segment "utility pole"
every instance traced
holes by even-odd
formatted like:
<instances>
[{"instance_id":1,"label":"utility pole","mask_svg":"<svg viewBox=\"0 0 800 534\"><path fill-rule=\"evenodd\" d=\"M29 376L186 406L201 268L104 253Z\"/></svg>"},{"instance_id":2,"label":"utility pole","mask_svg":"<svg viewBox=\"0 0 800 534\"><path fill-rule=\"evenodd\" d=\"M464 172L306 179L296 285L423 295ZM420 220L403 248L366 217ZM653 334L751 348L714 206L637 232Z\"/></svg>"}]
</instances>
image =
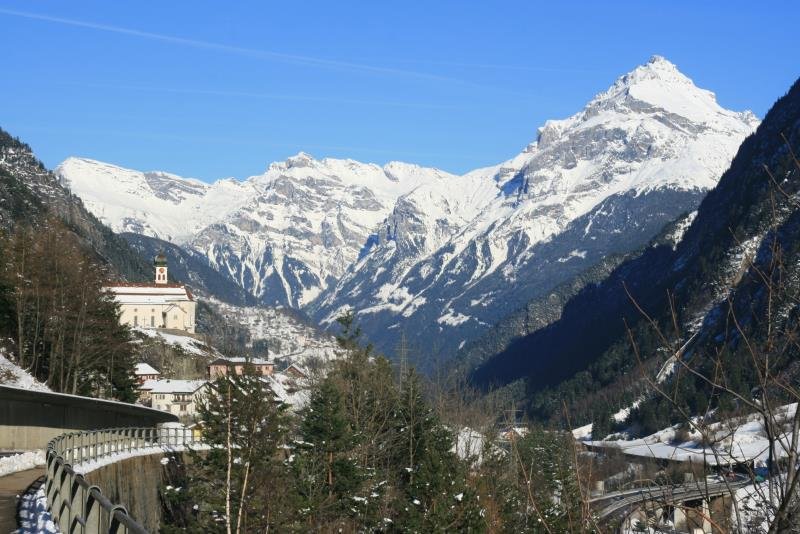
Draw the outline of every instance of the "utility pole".
<instances>
[{"instance_id":1,"label":"utility pole","mask_svg":"<svg viewBox=\"0 0 800 534\"><path fill-rule=\"evenodd\" d=\"M400 388L402 389L404 379L408 371L408 349L407 340L404 330L401 334L400 340L398 344L397 351L399 370L399 380Z\"/></svg>"}]
</instances>

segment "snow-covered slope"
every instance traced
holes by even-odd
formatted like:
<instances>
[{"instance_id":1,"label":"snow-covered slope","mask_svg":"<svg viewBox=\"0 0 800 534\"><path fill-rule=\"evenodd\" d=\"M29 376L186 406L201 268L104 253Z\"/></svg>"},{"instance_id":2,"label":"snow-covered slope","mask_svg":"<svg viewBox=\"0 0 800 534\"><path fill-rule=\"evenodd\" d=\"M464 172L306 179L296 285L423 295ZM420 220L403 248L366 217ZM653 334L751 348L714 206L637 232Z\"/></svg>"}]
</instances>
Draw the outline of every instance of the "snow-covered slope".
<instances>
[{"instance_id":1,"label":"snow-covered slope","mask_svg":"<svg viewBox=\"0 0 800 534\"><path fill-rule=\"evenodd\" d=\"M714 186L744 137L753 131L759 122L752 114L727 111L717 104L713 93L698 88L671 63L658 56L619 79L606 91L598 95L580 112L567 119L544 123L536 142L507 164L466 174L458 191L444 191L440 203L476 188L483 196L471 221L451 232L449 239L440 239L440 224L418 224L436 201L414 204L417 191L399 200L389 226L410 231L381 232L374 236L372 249L311 307L315 317L326 324L348 307L359 311L362 324L380 346L391 347L400 329L414 333L436 352L450 352L490 324L611 253L630 251L646 243L663 225L680 214L694 209L706 190ZM441 245L432 253L413 246L423 240ZM488 178L495 184L494 192L484 189Z\"/></svg>"},{"instance_id":2,"label":"snow-covered slope","mask_svg":"<svg viewBox=\"0 0 800 534\"><path fill-rule=\"evenodd\" d=\"M184 178L164 172L140 172L89 159L72 157L61 163L54 171L64 185L68 187L81 198L88 209L104 223L118 233L131 232L156 237L163 240L184 243L203 229L243 203L254 191L251 184L230 179L220 180L210 185L197 180Z\"/></svg>"},{"instance_id":3,"label":"snow-covered slope","mask_svg":"<svg viewBox=\"0 0 800 534\"><path fill-rule=\"evenodd\" d=\"M26 371L10 360L4 350L0 348L0 386L6 386L20 388L33 391L51 392L51 390L44 384L38 381Z\"/></svg>"},{"instance_id":4,"label":"snow-covered slope","mask_svg":"<svg viewBox=\"0 0 800 534\"><path fill-rule=\"evenodd\" d=\"M419 346L432 353L449 353L510 312L589 267L610 253L628 252L646 243L669 221L693 209L726 168L739 144L759 123L750 112L736 113L719 107L712 92L698 88L664 58L654 57L593 98L582 111L567 119L545 122L536 140L509 161L459 176L399 162L383 166L336 159L316 160L303 152L242 182L223 180L210 185L164 173L142 173L86 160L68 159L56 171L97 216L119 231L129 231L167 238L208 258L209 265L265 303L301 308L326 325L347 308L356 309L365 332L382 349L392 349L401 330L416 335Z\"/></svg>"}]
</instances>

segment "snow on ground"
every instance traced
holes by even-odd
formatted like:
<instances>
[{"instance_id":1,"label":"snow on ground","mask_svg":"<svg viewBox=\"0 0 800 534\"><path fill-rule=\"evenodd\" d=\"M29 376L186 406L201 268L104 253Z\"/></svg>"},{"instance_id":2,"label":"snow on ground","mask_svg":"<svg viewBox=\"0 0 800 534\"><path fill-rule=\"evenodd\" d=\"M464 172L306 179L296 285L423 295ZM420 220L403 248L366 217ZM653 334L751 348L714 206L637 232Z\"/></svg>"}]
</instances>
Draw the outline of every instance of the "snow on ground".
<instances>
[{"instance_id":1,"label":"snow on ground","mask_svg":"<svg viewBox=\"0 0 800 534\"><path fill-rule=\"evenodd\" d=\"M644 438L632 440L600 441L587 441L590 445L617 448L627 455L658 458L680 461L704 462L710 465L724 465L752 460L759 464L766 462L769 454L769 445L760 415L752 414L742 418L723 421L709 425L705 433L714 437L712 446L703 446L701 433L693 429L689 433L687 442L676 442L677 426L669 427ZM776 444L774 455L776 459L786 456L791 438L789 434L782 434L779 438L780 443ZM791 420L797 407L795 403L778 408L776 412L776 420Z\"/></svg>"},{"instance_id":2,"label":"snow on ground","mask_svg":"<svg viewBox=\"0 0 800 534\"><path fill-rule=\"evenodd\" d=\"M0 458L0 476L4 476L13 473L26 470L45 465L46 461L45 452L42 450L29 451L14 455Z\"/></svg>"},{"instance_id":3,"label":"snow on ground","mask_svg":"<svg viewBox=\"0 0 800 534\"><path fill-rule=\"evenodd\" d=\"M30 491L23 495L20 501L19 508L20 528L15 532L18 534L58 534L60 531L54 523L50 514L47 509L47 503L43 485L37 489Z\"/></svg>"},{"instance_id":4,"label":"snow on ground","mask_svg":"<svg viewBox=\"0 0 800 534\"><path fill-rule=\"evenodd\" d=\"M81 463L73 466L73 470L79 474L86 474L113 463L123 461L131 458L156 454L170 454L176 452L181 452L187 450L207 450L211 447L201 444L191 444L189 445L161 445L142 448L131 451L120 452L108 455L93 461Z\"/></svg>"},{"instance_id":5,"label":"snow on ground","mask_svg":"<svg viewBox=\"0 0 800 534\"><path fill-rule=\"evenodd\" d=\"M462 460L473 459L478 465L481 461L485 438L481 433L468 427L463 427L456 433L453 447L451 450L457 454Z\"/></svg>"},{"instance_id":6,"label":"snow on ground","mask_svg":"<svg viewBox=\"0 0 800 534\"><path fill-rule=\"evenodd\" d=\"M0 349L0 385L20 388L28 390L50 392L51 390L45 385L39 382L28 373L10 360L2 349Z\"/></svg>"},{"instance_id":7,"label":"snow on ground","mask_svg":"<svg viewBox=\"0 0 800 534\"><path fill-rule=\"evenodd\" d=\"M188 353L203 356L219 356L216 350L194 337L187 335L179 335L165 332L161 330L137 327L132 330L152 338L157 338L169 345L174 345Z\"/></svg>"},{"instance_id":8,"label":"snow on ground","mask_svg":"<svg viewBox=\"0 0 800 534\"><path fill-rule=\"evenodd\" d=\"M640 398L635 401L629 406L623 408L611 416L615 422L620 423L625 421L628 417L633 409L636 409L640 404L644 400Z\"/></svg>"},{"instance_id":9,"label":"snow on ground","mask_svg":"<svg viewBox=\"0 0 800 534\"><path fill-rule=\"evenodd\" d=\"M593 423L589 423L589 424L576 428L572 430L573 437L578 440L585 440L591 438L592 431L593 427Z\"/></svg>"},{"instance_id":10,"label":"snow on ground","mask_svg":"<svg viewBox=\"0 0 800 534\"><path fill-rule=\"evenodd\" d=\"M774 511L778 502L778 494L773 495L771 505L769 494L769 480L740 488L736 491L735 498L738 504L739 511L742 524L747 528L747 532L758 533L767 533L774 516ZM784 486L786 477L777 477L777 486ZM736 521L735 512L732 520Z\"/></svg>"}]
</instances>

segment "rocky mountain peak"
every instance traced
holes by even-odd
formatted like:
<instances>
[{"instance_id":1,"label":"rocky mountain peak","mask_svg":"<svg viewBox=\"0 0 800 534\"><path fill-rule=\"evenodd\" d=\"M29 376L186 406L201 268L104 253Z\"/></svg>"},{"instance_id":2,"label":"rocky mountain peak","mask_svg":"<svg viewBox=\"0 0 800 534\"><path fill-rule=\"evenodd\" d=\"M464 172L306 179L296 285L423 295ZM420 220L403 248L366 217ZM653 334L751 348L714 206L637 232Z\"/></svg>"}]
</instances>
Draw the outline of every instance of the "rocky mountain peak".
<instances>
[{"instance_id":1,"label":"rocky mountain peak","mask_svg":"<svg viewBox=\"0 0 800 534\"><path fill-rule=\"evenodd\" d=\"M300 151L295 155L288 158L283 162L277 162L273 163L268 167L271 169L276 168L280 169L303 168L312 166L315 160L310 154Z\"/></svg>"}]
</instances>

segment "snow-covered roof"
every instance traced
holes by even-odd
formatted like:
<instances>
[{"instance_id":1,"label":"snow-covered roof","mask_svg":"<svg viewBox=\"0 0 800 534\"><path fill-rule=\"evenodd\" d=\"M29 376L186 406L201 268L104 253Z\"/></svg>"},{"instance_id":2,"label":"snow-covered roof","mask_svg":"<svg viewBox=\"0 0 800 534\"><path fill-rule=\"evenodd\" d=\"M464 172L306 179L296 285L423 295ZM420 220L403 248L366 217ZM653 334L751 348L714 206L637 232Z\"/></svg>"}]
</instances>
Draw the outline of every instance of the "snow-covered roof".
<instances>
[{"instance_id":1,"label":"snow-covered roof","mask_svg":"<svg viewBox=\"0 0 800 534\"><path fill-rule=\"evenodd\" d=\"M149 304L147 303L160 304L182 301L192 301L193 297L190 291L186 286L178 284L156 284L118 284L104 288L113 293L117 302L128 304Z\"/></svg>"},{"instance_id":2,"label":"snow-covered roof","mask_svg":"<svg viewBox=\"0 0 800 534\"><path fill-rule=\"evenodd\" d=\"M146 380L139 390L149 391L152 393L193 393L206 384L206 380L182 380L165 379L161 380Z\"/></svg>"},{"instance_id":3,"label":"snow-covered roof","mask_svg":"<svg viewBox=\"0 0 800 534\"><path fill-rule=\"evenodd\" d=\"M291 369L293 369L304 376L307 376L308 373L306 369L297 363L293 362L286 367L283 372L287 372Z\"/></svg>"},{"instance_id":4,"label":"snow-covered roof","mask_svg":"<svg viewBox=\"0 0 800 534\"><path fill-rule=\"evenodd\" d=\"M279 372L260 378L270 389L278 400L290 406L294 409L301 409L306 405L309 399L309 393L307 389L294 378L285 374Z\"/></svg>"},{"instance_id":5,"label":"snow-covered roof","mask_svg":"<svg viewBox=\"0 0 800 534\"><path fill-rule=\"evenodd\" d=\"M134 375L138 376L143 375L158 375L161 373L147 363L136 363L134 371Z\"/></svg>"}]
</instances>

